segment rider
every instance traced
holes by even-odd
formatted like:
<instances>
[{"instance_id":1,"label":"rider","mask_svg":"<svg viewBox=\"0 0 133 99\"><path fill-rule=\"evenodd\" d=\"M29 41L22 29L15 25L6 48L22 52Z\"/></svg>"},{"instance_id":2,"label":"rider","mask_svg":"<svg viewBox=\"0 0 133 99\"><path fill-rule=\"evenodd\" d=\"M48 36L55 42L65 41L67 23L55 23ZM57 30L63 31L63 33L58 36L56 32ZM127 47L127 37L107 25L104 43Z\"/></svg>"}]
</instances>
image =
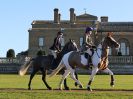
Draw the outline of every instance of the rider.
<instances>
[{"instance_id":1,"label":"rider","mask_svg":"<svg viewBox=\"0 0 133 99\"><path fill-rule=\"evenodd\" d=\"M61 51L61 41L63 34L60 30L57 34L57 37L54 38L54 42L52 46L50 48L51 52L55 59L57 58L57 54L55 54Z\"/></svg>"},{"instance_id":2,"label":"rider","mask_svg":"<svg viewBox=\"0 0 133 99\"><path fill-rule=\"evenodd\" d=\"M61 46L62 40L61 42L63 35L62 31L60 31L56 34L58 35L54 38L54 43L53 44L50 48L50 50L52 54L54 57L53 63L52 64L54 65L56 61L55 59L57 58L57 52L58 54L61 50Z\"/></svg>"},{"instance_id":3,"label":"rider","mask_svg":"<svg viewBox=\"0 0 133 99\"><path fill-rule=\"evenodd\" d=\"M91 45L89 46L93 45L92 38L91 39L92 30L94 30L90 27L87 27L85 31L84 38L84 43L87 45Z\"/></svg>"},{"instance_id":4,"label":"rider","mask_svg":"<svg viewBox=\"0 0 133 99\"><path fill-rule=\"evenodd\" d=\"M92 30L94 30L90 27L87 27L85 31L84 37L83 41L84 39L83 43L83 47L82 45L83 49L86 47L86 46L90 48L93 54L94 52L93 48L95 48L94 43L93 45L92 36L91 38ZM92 60L91 59L91 55L90 55L87 53L85 53L85 57L88 58L88 67L89 67Z\"/></svg>"}]
</instances>

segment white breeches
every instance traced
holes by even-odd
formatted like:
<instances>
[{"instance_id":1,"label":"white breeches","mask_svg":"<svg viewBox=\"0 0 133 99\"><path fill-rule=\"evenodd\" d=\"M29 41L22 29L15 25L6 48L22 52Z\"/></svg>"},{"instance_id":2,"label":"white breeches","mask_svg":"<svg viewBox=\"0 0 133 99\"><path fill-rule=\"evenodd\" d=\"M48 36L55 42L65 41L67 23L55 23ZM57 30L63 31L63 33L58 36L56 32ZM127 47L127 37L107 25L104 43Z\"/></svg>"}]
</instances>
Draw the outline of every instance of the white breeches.
<instances>
[{"instance_id":1,"label":"white breeches","mask_svg":"<svg viewBox=\"0 0 133 99\"><path fill-rule=\"evenodd\" d=\"M56 51L57 52L58 51L54 50L51 50L51 54L53 55L56 60L57 57Z\"/></svg>"}]
</instances>

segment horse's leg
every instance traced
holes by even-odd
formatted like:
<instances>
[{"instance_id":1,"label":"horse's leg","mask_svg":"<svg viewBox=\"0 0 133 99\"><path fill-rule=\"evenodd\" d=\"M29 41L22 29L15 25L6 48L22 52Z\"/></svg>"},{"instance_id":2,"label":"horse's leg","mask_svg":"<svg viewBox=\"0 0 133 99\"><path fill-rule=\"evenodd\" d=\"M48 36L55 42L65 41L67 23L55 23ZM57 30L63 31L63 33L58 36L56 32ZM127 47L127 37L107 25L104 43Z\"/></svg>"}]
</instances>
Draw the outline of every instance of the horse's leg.
<instances>
[{"instance_id":1,"label":"horse's leg","mask_svg":"<svg viewBox=\"0 0 133 99\"><path fill-rule=\"evenodd\" d=\"M30 88L31 82L32 80L37 71L38 70L33 70L30 76L30 79L28 85L28 90L31 90L31 86Z\"/></svg>"},{"instance_id":2,"label":"horse's leg","mask_svg":"<svg viewBox=\"0 0 133 99\"><path fill-rule=\"evenodd\" d=\"M67 79L68 74L69 76L70 71L69 70L65 70L65 73L63 75L61 80L59 84L59 89L62 90L62 84L64 81L66 77Z\"/></svg>"},{"instance_id":3,"label":"horse's leg","mask_svg":"<svg viewBox=\"0 0 133 99\"><path fill-rule=\"evenodd\" d=\"M110 76L111 74L111 79L110 86L114 87L114 75L112 71L108 68L104 69L106 70L103 70L103 72L108 73Z\"/></svg>"},{"instance_id":4,"label":"horse's leg","mask_svg":"<svg viewBox=\"0 0 133 99\"><path fill-rule=\"evenodd\" d=\"M94 67L93 66L92 71L89 82L88 81L87 89L88 91L92 91L91 87L90 87L92 82L94 79L94 77L98 71L98 67Z\"/></svg>"},{"instance_id":5,"label":"horse's leg","mask_svg":"<svg viewBox=\"0 0 133 99\"><path fill-rule=\"evenodd\" d=\"M49 90L52 90L52 88L47 84L46 80L47 70L45 70L41 69L42 73L42 80L46 86Z\"/></svg>"},{"instance_id":6,"label":"horse's leg","mask_svg":"<svg viewBox=\"0 0 133 99\"><path fill-rule=\"evenodd\" d=\"M65 77L64 82L64 86L65 90L69 90L69 87L67 85L67 79ZM65 72L65 70L63 69L62 76Z\"/></svg>"},{"instance_id":7,"label":"horse's leg","mask_svg":"<svg viewBox=\"0 0 133 99\"><path fill-rule=\"evenodd\" d=\"M64 86L65 90L69 90L69 87L67 85L67 79L65 77L64 82ZM63 69L63 71L62 75L65 73L65 69Z\"/></svg>"},{"instance_id":8,"label":"horse's leg","mask_svg":"<svg viewBox=\"0 0 133 99\"><path fill-rule=\"evenodd\" d=\"M115 76L111 75L111 81L110 86L114 87L114 77Z\"/></svg>"},{"instance_id":9,"label":"horse's leg","mask_svg":"<svg viewBox=\"0 0 133 99\"><path fill-rule=\"evenodd\" d=\"M83 88L83 86L80 81L75 78L75 70L71 69L71 73L70 71L71 75L71 77L76 83L77 81L77 85L78 84L80 88Z\"/></svg>"},{"instance_id":10,"label":"horse's leg","mask_svg":"<svg viewBox=\"0 0 133 99\"><path fill-rule=\"evenodd\" d=\"M69 90L69 87L67 85L67 79L65 77L64 82L64 86L65 90Z\"/></svg>"},{"instance_id":11,"label":"horse's leg","mask_svg":"<svg viewBox=\"0 0 133 99\"><path fill-rule=\"evenodd\" d=\"M65 90L69 90L69 87L67 85L67 80L65 78L64 82L64 86ZM74 75L75 73L75 77L78 81L78 76L75 70ZM79 83L75 82L75 86L78 86L78 84Z\"/></svg>"},{"instance_id":12,"label":"horse's leg","mask_svg":"<svg viewBox=\"0 0 133 99\"><path fill-rule=\"evenodd\" d=\"M75 74L74 72L75 76L75 77L78 81L78 76L75 70ZM76 87L78 85L76 81L75 84Z\"/></svg>"}]
</instances>

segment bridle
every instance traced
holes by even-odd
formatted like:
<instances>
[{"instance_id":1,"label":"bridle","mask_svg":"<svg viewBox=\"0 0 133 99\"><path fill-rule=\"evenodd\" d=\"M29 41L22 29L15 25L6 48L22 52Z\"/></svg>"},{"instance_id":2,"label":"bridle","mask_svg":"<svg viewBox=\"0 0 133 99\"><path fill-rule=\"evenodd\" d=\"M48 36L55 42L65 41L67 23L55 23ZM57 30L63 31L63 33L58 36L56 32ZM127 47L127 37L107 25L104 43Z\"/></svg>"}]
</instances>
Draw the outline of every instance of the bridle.
<instances>
[{"instance_id":1,"label":"bridle","mask_svg":"<svg viewBox=\"0 0 133 99\"><path fill-rule=\"evenodd\" d=\"M98 57L98 58L102 58L101 57L98 53L98 49L101 50L102 53L103 53L104 48L103 45L103 44L105 40L105 37L100 44L101 44L101 48L96 48L96 50L95 50ZM108 46L106 49L110 49ZM102 55L102 54L101 54L101 55Z\"/></svg>"}]
</instances>

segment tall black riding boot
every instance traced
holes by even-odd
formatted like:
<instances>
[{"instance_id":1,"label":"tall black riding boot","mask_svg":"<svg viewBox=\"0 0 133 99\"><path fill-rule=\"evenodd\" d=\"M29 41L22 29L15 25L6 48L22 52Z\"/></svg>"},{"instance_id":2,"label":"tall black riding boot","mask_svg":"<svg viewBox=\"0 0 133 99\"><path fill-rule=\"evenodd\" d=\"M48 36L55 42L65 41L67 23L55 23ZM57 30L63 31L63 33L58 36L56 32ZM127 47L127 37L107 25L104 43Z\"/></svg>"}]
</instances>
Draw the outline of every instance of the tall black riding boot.
<instances>
[{"instance_id":1,"label":"tall black riding boot","mask_svg":"<svg viewBox=\"0 0 133 99\"><path fill-rule=\"evenodd\" d=\"M89 54L88 61L88 68L91 68L92 60L90 55Z\"/></svg>"},{"instance_id":2,"label":"tall black riding boot","mask_svg":"<svg viewBox=\"0 0 133 99\"><path fill-rule=\"evenodd\" d=\"M87 67L89 68L90 66L90 62L88 58L88 63Z\"/></svg>"}]
</instances>

